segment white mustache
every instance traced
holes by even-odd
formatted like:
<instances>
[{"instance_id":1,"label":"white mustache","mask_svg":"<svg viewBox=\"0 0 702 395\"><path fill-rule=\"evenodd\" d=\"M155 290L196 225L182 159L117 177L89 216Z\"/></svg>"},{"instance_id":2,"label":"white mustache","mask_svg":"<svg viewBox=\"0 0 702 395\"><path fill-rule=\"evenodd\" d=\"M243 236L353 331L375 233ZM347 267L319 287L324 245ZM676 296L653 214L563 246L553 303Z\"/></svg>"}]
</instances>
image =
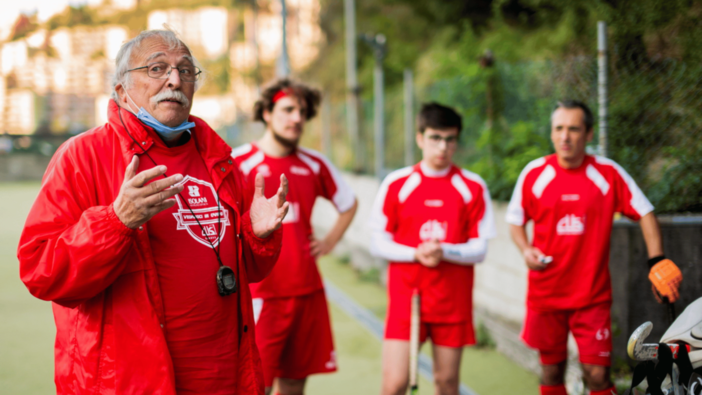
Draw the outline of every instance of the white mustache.
<instances>
[{"instance_id":1,"label":"white mustache","mask_svg":"<svg viewBox=\"0 0 702 395\"><path fill-rule=\"evenodd\" d=\"M175 100L179 102L182 106L187 108L190 104L188 99L183 92L174 90L165 90L151 97L150 101L153 106L157 106L159 102L166 100Z\"/></svg>"}]
</instances>

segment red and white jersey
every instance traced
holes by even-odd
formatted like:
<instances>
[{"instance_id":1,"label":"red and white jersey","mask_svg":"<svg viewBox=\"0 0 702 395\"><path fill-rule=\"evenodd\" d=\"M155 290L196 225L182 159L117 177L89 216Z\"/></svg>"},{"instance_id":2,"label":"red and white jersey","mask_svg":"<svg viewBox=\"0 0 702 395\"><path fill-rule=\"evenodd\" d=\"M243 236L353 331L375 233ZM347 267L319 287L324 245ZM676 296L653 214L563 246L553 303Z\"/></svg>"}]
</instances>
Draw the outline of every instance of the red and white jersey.
<instances>
[{"instance_id":1,"label":"red and white jersey","mask_svg":"<svg viewBox=\"0 0 702 395\"><path fill-rule=\"evenodd\" d=\"M422 298L421 314L423 322L461 322L470 320L472 311L473 263L481 262L485 257L488 239L495 236L495 232L490 195L485 183L477 174L452 166L439 172L430 170L421 163L398 170L388 175L382 183L374 204L370 225L373 232L371 252L390 261L388 287L390 298L390 310L399 315L399 319L409 319L410 299L413 288L419 288ZM429 268L413 261L416 248L420 243L437 238L442 243L444 259L436 268Z\"/></svg>"},{"instance_id":2,"label":"red and white jersey","mask_svg":"<svg viewBox=\"0 0 702 395\"><path fill-rule=\"evenodd\" d=\"M140 155L139 172L152 168L157 164L167 166L169 175L182 173L184 190L174 197L176 205L157 214L148 221L148 234L164 303L165 325L163 329L176 376L176 386L179 393L204 392L210 394L224 394L236 391L236 377L229 373L236 368L236 358L239 340L237 335L238 315L238 303L236 298L219 296L215 283L219 264L213 248L217 249L224 265L235 267L237 256L233 226L235 222L234 211L220 201L206 166L197 150L194 138L180 146L169 148L157 137L148 155Z\"/></svg>"},{"instance_id":3,"label":"red and white jersey","mask_svg":"<svg viewBox=\"0 0 702 395\"><path fill-rule=\"evenodd\" d=\"M633 220L638 220L654 208L627 172L612 160L587 154L580 168L564 169L559 166L556 155L554 154L533 161L526 166L518 180L506 216L507 223L522 226L530 220L534 220L534 235L532 244L554 260L543 271L529 271L528 307L539 310L575 309L611 300L611 284L608 266L611 228L614 214L619 212Z\"/></svg>"},{"instance_id":4,"label":"red and white jersey","mask_svg":"<svg viewBox=\"0 0 702 395\"><path fill-rule=\"evenodd\" d=\"M355 204L355 195L336 169L324 156L317 152L299 147L288 156L279 158L268 156L254 144L246 144L233 150L232 156L244 175L248 185L253 189L256 174L262 174L265 178L265 196L270 199L279 188L281 174L285 174L289 182L288 194L286 199L289 203L289 210L283 222L283 242L280 257L270 275L259 283L252 283L250 287L254 298L287 297L308 294L324 288L315 260L310 251L310 238L313 234L311 223L312 210L317 197L320 196L331 201L341 214L350 209Z\"/></svg>"}]
</instances>

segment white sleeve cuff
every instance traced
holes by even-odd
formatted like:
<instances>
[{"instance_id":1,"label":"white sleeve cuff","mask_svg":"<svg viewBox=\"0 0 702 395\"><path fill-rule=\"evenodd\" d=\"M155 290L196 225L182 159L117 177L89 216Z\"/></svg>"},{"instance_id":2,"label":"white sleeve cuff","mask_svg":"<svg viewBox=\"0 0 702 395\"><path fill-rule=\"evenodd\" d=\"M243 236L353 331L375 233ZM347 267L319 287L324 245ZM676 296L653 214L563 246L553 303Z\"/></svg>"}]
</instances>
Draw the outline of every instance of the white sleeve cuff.
<instances>
[{"instance_id":1,"label":"white sleeve cuff","mask_svg":"<svg viewBox=\"0 0 702 395\"><path fill-rule=\"evenodd\" d=\"M482 238L469 239L468 243L456 244L442 243L443 259L450 262L465 265L479 263L484 260L487 252L487 240Z\"/></svg>"}]
</instances>

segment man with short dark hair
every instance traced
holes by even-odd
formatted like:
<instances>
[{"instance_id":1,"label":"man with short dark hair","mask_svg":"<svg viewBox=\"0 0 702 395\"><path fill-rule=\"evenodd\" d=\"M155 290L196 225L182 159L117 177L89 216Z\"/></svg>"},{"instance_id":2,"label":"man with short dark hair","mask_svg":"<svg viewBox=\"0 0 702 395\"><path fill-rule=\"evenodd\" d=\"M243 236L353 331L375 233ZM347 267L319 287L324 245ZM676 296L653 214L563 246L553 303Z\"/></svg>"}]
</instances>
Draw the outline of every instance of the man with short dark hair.
<instances>
[{"instance_id":1,"label":"man with short dark hair","mask_svg":"<svg viewBox=\"0 0 702 395\"><path fill-rule=\"evenodd\" d=\"M407 388L410 347L410 299L415 289L421 297L420 343L431 337L433 348L436 394L449 395L459 394L459 370L463 346L475 344L472 311L473 265L484 260L487 249L487 240L495 236L495 232L489 190L480 176L456 166L453 162L462 125L461 117L451 108L435 103L423 104L419 114L416 141L422 152L422 159L418 164L395 171L388 175L382 183L374 204L370 225L373 231L371 250L373 254L389 261L388 276L389 302L383 346L383 377L381 394L404 394Z\"/></svg>"},{"instance_id":2,"label":"man with short dark hair","mask_svg":"<svg viewBox=\"0 0 702 395\"><path fill-rule=\"evenodd\" d=\"M247 179L253 181L257 176L276 179L284 175L291 181L291 188L287 198L291 209L283 223L284 234L281 256L274 269L266 280L251 286L256 314L256 340L262 359L266 391L270 392L275 381L280 395L297 395L303 393L307 376L336 371L337 367L327 303L316 259L330 252L341 238L353 219L357 205L354 193L331 163L321 153L298 146L306 122L315 116L321 99L319 91L289 79L280 79L267 86L254 106L254 120L265 123L266 131L259 141L236 148L232 155ZM312 210L317 197L328 199L333 203L339 214L337 220L324 238L318 240L314 236L311 221ZM272 188L265 191L267 197L276 193Z\"/></svg>"},{"instance_id":3,"label":"man with short dark hair","mask_svg":"<svg viewBox=\"0 0 702 395\"><path fill-rule=\"evenodd\" d=\"M612 160L586 154L585 146L593 137L593 114L583 102L569 100L558 103L551 116L551 139L556 153L534 160L525 167L517 182L507 213L512 238L522 253L529 269L529 283L527 299L527 313L522 334L525 343L539 351L542 366L541 395L566 395L564 382L567 354L567 336L570 331L577 342L585 381L592 395L616 395L616 390L610 379L611 351L612 347L610 311L612 296L609 268L609 244L614 214L618 212L640 223L648 250L650 273L678 272L668 281L658 283L656 289L673 303L678 297L678 287L682 277L678 268L664 257L660 231L652 206L627 172ZM535 223L532 243L528 241L525 226L530 219Z\"/></svg>"},{"instance_id":4,"label":"man with short dark hair","mask_svg":"<svg viewBox=\"0 0 702 395\"><path fill-rule=\"evenodd\" d=\"M263 394L260 363L252 329L254 322L248 283L263 280L280 254L281 231L277 231L287 211L287 181L281 176L281 185L271 200L263 197L264 179L255 179L255 193L245 193L242 177L230 156L231 150L204 121L188 114L201 73L189 48L170 30L146 31L124 44L117 55L113 98L108 107L108 123L66 141L52 158L44 177L41 189L27 219L18 248L21 279L34 296L52 302L57 330L55 346L55 381L58 394L221 394Z\"/></svg>"}]
</instances>

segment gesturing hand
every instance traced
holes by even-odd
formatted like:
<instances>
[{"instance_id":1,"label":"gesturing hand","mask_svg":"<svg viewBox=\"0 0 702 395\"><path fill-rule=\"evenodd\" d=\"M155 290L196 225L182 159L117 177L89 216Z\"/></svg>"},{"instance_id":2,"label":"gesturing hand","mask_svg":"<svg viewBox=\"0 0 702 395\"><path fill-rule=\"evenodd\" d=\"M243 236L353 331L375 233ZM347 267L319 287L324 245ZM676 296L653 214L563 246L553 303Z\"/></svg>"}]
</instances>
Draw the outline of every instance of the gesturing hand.
<instances>
[{"instance_id":1,"label":"gesturing hand","mask_svg":"<svg viewBox=\"0 0 702 395\"><path fill-rule=\"evenodd\" d=\"M183 190L183 185L173 185L182 180L182 175L178 174L145 185L149 181L164 174L167 170L165 166L157 166L136 174L139 164L139 157L135 155L126 169L124 180L119 193L113 204L113 208L117 216L128 228L135 229L142 225L158 213L173 206L176 202L171 198Z\"/></svg>"},{"instance_id":2,"label":"gesturing hand","mask_svg":"<svg viewBox=\"0 0 702 395\"><path fill-rule=\"evenodd\" d=\"M264 195L265 182L263 177L259 172L255 179L255 188L254 195L250 210L250 215L253 231L256 236L260 238L264 238L280 227L284 218L287 213L289 205L285 200L288 190L288 181L283 173L280 178L281 183L276 195L267 200Z\"/></svg>"}]
</instances>

